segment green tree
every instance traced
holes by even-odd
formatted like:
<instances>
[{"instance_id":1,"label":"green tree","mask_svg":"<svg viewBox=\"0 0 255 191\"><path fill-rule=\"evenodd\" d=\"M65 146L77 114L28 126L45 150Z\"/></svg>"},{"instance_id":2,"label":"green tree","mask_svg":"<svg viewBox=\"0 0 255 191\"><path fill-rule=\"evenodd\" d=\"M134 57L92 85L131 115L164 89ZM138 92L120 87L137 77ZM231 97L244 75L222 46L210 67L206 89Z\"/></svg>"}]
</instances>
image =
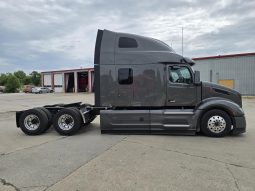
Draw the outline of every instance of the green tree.
<instances>
[{"instance_id":1,"label":"green tree","mask_svg":"<svg viewBox=\"0 0 255 191\"><path fill-rule=\"evenodd\" d=\"M14 72L14 75L19 79L21 83L23 83L26 77L26 73L23 71L19 70L19 71Z\"/></svg>"},{"instance_id":2,"label":"green tree","mask_svg":"<svg viewBox=\"0 0 255 191\"><path fill-rule=\"evenodd\" d=\"M21 85L19 80L15 75L11 74L9 74L7 78L7 83L6 81L5 87L6 89L4 90L8 93L13 93L18 92L18 87L19 89Z\"/></svg>"},{"instance_id":3,"label":"green tree","mask_svg":"<svg viewBox=\"0 0 255 191\"><path fill-rule=\"evenodd\" d=\"M27 85L32 84L31 76L26 76L23 82L24 85Z\"/></svg>"},{"instance_id":4,"label":"green tree","mask_svg":"<svg viewBox=\"0 0 255 191\"><path fill-rule=\"evenodd\" d=\"M7 75L2 73L1 75L0 73L0 86L5 86L6 82L7 82L7 78L8 76Z\"/></svg>"},{"instance_id":5,"label":"green tree","mask_svg":"<svg viewBox=\"0 0 255 191\"><path fill-rule=\"evenodd\" d=\"M34 85L37 86L41 85L41 74L36 71L34 71L29 75L31 76L31 80Z\"/></svg>"}]
</instances>

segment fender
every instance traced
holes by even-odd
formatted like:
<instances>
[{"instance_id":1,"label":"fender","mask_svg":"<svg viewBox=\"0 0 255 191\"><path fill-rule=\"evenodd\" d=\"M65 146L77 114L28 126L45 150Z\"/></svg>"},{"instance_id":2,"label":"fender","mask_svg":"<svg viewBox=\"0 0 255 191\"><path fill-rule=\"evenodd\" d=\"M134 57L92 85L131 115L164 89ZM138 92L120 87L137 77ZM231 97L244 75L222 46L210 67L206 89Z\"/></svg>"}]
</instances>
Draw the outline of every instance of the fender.
<instances>
[{"instance_id":1,"label":"fender","mask_svg":"<svg viewBox=\"0 0 255 191\"><path fill-rule=\"evenodd\" d=\"M241 125L239 122L238 124L236 123L240 120L238 119L244 118L244 112L242 108L237 104L227 99L216 97L213 97L205 99L198 104L195 109L195 114L197 122L196 125L196 131L199 132L200 130L200 122L199 122L201 118L205 112L211 109L221 109L228 113L230 116L235 129L239 126L245 126L244 120L242 120Z\"/></svg>"},{"instance_id":2,"label":"fender","mask_svg":"<svg viewBox=\"0 0 255 191\"><path fill-rule=\"evenodd\" d=\"M213 98L208 98L201 101L199 105L196 106L195 111L198 110L209 111L207 110L214 109L221 109L225 111L232 117L239 117L244 116L244 112L242 108L237 104L230 100L222 98L216 97L211 97ZM202 113L204 113L203 111Z\"/></svg>"}]
</instances>

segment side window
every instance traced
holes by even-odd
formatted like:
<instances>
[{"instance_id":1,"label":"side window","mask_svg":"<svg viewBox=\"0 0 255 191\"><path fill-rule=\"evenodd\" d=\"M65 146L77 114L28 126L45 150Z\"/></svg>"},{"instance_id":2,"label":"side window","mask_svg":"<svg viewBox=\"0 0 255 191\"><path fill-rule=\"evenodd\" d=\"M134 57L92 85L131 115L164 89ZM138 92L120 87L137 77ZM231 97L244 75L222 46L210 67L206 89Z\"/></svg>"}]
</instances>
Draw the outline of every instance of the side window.
<instances>
[{"instance_id":1,"label":"side window","mask_svg":"<svg viewBox=\"0 0 255 191\"><path fill-rule=\"evenodd\" d=\"M130 68L122 68L118 70L118 80L119 84L125 85L132 84L133 82L133 70Z\"/></svg>"},{"instance_id":2,"label":"side window","mask_svg":"<svg viewBox=\"0 0 255 191\"><path fill-rule=\"evenodd\" d=\"M137 41L135 39L126 37L120 37L119 40L119 48L137 48L138 46Z\"/></svg>"},{"instance_id":3,"label":"side window","mask_svg":"<svg viewBox=\"0 0 255 191\"><path fill-rule=\"evenodd\" d=\"M183 66L170 66L169 69L169 81L175 83L185 83L189 84L192 83L192 76L189 69L187 67Z\"/></svg>"}]
</instances>

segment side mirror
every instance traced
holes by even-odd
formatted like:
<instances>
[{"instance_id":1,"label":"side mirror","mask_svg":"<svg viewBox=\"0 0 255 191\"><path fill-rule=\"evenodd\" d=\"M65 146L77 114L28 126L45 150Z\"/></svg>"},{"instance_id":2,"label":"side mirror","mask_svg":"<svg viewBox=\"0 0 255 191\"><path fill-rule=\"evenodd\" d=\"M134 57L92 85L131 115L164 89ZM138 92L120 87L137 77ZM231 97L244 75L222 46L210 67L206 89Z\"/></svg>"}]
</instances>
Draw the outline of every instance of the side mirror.
<instances>
[{"instance_id":1,"label":"side mirror","mask_svg":"<svg viewBox=\"0 0 255 191\"><path fill-rule=\"evenodd\" d=\"M200 82L200 71L195 71L194 76L194 84L199 84Z\"/></svg>"}]
</instances>

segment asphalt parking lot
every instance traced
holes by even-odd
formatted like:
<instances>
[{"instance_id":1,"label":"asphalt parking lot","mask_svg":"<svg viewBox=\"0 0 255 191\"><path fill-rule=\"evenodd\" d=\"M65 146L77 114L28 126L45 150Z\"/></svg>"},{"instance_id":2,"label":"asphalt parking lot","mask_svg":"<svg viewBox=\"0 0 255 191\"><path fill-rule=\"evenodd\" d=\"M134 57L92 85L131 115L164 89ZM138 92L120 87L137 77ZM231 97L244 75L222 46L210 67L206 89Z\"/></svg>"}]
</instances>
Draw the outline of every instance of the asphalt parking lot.
<instances>
[{"instance_id":1,"label":"asphalt parking lot","mask_svg":"<svg viewBox=\"0 0 255 191\"><path fill-rule=\"evenodd\" d=\"M38 95L26 94L0 94L0 191L10 190L23 191L61 191L66 190L70 191L105 190L113 191L126 190L171 190L182 191L186 190L207 191L223 190L230 191L255 191L255 185L255 99L244 99L243 103L247 121L247 132L241 135L222 138L210 138L202 136L176 136L132 135L101 135L99 128L99 117L91 124L80 131L77 135L68 137L58 135L52 128L44 134L39 136L26 136L15 125L15 111L48 104L78 102L93 103L93 94L42 94Z\"/></svg>"}]
</instances>

